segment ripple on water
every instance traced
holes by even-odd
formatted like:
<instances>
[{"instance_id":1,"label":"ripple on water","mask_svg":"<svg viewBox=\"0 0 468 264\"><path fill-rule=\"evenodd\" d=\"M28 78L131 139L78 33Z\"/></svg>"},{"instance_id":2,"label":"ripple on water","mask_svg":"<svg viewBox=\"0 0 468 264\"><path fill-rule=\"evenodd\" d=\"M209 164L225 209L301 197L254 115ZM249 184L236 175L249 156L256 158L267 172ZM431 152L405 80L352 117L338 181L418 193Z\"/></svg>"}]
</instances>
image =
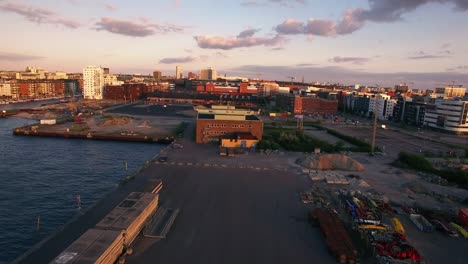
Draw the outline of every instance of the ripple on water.
<instances>
[{"instance_id":1,"label":"ripple on water","mask_svg":"<svg viewBox=\"0 0 468 264\"><path fill-rule=\"evenodd\" d=\"M125 174L125 164L127 160L129 173L135 171L158 152L163 146L137 143L126 143L27 137L14 137L11 132L13 128L29 124L31 120L16 118L0 119L0 263L8 263L26 251L32 246L52 233L68 221L81 212L77 208L76 196L80 194L83 211L91 206L109 190L115 188L120 180ZM41 219L41 228L37 232L35 224L38 214Z\"/></svg>"}]
</instances>

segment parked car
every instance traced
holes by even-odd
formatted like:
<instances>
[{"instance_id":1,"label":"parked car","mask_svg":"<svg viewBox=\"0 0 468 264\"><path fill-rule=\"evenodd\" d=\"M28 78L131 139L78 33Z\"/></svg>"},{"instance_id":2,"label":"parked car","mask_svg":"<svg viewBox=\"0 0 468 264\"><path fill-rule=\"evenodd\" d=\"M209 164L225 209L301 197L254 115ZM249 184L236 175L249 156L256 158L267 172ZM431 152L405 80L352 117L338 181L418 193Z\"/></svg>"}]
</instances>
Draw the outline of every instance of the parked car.
<instances>
[{"instance_id":1,"label":"parked car","mask_svg":"<svg viewBox=\"0 0 468 264\"><path fill-rule=\"evenodd\" d=\"M158 161L162 163L167 162L168 158L169 157L163 156L161 157L160 158L159 156Z\"/></svg>"},{"instance_id":2,"label":"parked car","mask_svg":"<svg viewBox=\"0 0 468 264\"><path fill-rule=\"evenodd\" d=\"M176 148L181 149L183 148L183 145L177 143L173 143L175 144L172 144L172 148Z\"/></svg>"}]
</instances>

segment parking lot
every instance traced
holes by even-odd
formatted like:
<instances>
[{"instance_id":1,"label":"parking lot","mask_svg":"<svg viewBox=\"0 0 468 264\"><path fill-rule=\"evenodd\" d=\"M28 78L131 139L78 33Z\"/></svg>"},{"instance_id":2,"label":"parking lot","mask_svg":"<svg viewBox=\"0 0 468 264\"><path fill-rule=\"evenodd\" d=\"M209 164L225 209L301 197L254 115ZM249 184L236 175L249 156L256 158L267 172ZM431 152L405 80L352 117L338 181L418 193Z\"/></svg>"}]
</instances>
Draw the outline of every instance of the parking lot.
<instances>
[{"instance_id":1,"label":"parking lot","mask_svg":"<svg viewBox=\"0 0 468 264\"><path fill-rule=\"evenodd\" d=\"M335 263L326 250L319 230L311 227L307 220L307 208L299 201L298 193L308 187L308 179L296 174L277 171L260 171L249 169L190 167L164 164L156 170L164 182L164 190L161 196L162 207L180 208L180 213L167 238L151 245L143 252L135 252L134 256L127 258L127 263L314 263ZM136 251L149 241L140 240L134 247Z\"/></svg>"}]
</instances>

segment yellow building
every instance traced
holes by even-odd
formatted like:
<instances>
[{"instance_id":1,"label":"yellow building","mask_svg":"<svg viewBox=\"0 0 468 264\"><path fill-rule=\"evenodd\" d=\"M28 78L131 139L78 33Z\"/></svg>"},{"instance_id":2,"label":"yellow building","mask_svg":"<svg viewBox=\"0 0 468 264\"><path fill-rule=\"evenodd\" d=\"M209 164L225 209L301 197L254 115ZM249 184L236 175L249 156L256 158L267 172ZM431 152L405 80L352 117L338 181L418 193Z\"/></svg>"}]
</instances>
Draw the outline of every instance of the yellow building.
<instances>
[{"instance_id":1,"label":"yellow building","mask_svg":"<svg viewBox=\"0 0 468 264\"><path fill-rule=\"evenodd\" d=\"M254 136L250 134L246 133L239 133L231 136L226 136L221 139L221 147L228 148L242 148L246 149L254 147L258 144L259 140Z\"/></svg>"}]
</instances>

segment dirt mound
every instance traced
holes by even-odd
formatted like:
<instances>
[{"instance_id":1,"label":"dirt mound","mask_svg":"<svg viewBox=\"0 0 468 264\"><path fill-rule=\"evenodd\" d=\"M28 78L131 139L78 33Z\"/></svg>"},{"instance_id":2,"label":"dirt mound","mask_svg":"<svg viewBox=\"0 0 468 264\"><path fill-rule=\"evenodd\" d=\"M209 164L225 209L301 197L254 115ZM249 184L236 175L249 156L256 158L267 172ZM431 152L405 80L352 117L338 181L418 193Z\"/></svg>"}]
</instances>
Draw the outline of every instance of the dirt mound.
<instances>
[{"instance_id":1,"label":"dirt mound","mask_svg":"<svg viewBox=\"0 0 468 264\"><path fill-rule=\"evenodd\" d=\"M308 156L298 159L296 162L304 167L311 169L324 170L332 170L355 171L364 171L365 167L360 163L345 155L335 154L323 154L325 155Z\"/></svg>"},{"instance_id":2,"label":"dirt mound","mask_svg":"<svg viewBox=\"0 0 468 264\"><path fill-rule=\"evenodd\" d=\"M101 126L110 126L121 125L125 125L131 122L131 118L127 117L115 117L108 119L104 121L104 122L99 125Z\"/></svg>"}]
</instances>

